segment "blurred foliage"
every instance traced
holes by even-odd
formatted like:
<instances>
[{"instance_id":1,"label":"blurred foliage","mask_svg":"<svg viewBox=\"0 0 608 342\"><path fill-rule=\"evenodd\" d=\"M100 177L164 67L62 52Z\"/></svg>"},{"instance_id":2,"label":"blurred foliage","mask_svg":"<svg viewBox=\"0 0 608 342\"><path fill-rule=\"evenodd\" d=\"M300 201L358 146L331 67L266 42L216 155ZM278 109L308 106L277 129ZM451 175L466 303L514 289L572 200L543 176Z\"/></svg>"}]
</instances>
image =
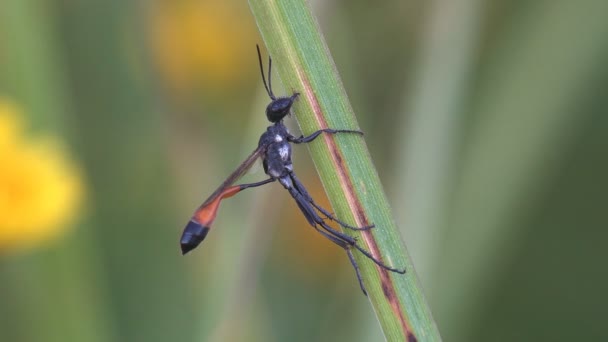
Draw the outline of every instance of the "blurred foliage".
<instances>
[{"instance_id":1,"label":"blurred foliage","mask_svg":"<svg viewBox=\"0 0 608 342\"><path fill-rule=\"evenodd\" d=\"M254 45L261 42L245 1L66 1L6 0L0 1L0 302L0 341L376 341L383 338L344 254L312 231L278 184L246 192L224 204L212 233L196 252L182 258L177 239L192 211L253 148L267 123L262 113L267 100L260 83ZM608 279L602 265L608 254L602 245L608 238L605 195L608 191L608 122L607 109L608 1L510 1L438 0L433 3L340 1L313 4L360 122L428 296L443 338L448 341L567 340L607 340L603 317ZM304 148L296 148L295 168L316 198L324 195ZM7 187L19 183L35 188L27 202L6 201ZM16 234L1 223L20 219L31 224ZM2 238L11 235L32 249L8 249ZM69 191L46 192L53 179L67 180ZM55 219L43 215L45 205L62 207ZM26 161L14 151L30 151ZM259 171L246 179L259 179Z\"/></svg>"}]
</instances>

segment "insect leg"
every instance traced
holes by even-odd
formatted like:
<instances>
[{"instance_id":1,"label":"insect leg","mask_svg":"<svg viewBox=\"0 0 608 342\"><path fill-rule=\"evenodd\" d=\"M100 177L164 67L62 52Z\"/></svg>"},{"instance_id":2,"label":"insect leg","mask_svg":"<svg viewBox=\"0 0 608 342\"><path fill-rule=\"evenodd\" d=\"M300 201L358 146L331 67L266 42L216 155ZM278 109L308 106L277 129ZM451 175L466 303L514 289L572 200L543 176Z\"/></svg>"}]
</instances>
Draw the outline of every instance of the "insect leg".
<instances>
[{"instance_id":1,"label":"insect leg","mask_svg":"<svg viewBox=\"0 0 608 342\"><path fill-rule=\"evenodd\" d=\"M326 128L328 129L322 129L315 132L306 137L304 136L296 137L292 136L288 136L288 141L297 144L310 142L317 138L321 133L337 134L338 133L353 133L363 135L362 131L355 130L337 129L332 129Z\"/></svg>"},{"instance_id":2,"label":"insect leg","mask_svg":"<svg viewBox=\"0 0 608 342\"><path fill-rule=\"evenodd\" d=\"M361 276L359 267L353 256L350 246L350 244L322 230L315 226L313 226L318 232L331 241L342 248L346 251L350 262L354 269L361 289L363 293L367 296L367 293Z\"/></svg>"},{"instance_id":3,"label":"insect leg","mask_svg":"<svg viewBox=\"0 0 608 342\"><path fill-rule=\"evenodd\" d=\"M376 258L368 251L357 244L356 240L349 236L339 232L329 226L321 220L322 221L317 223L322 226L324 229L340 238L344 236L351 239L344 239L345 241L358 250L372 261L377 265L389 271L394 272L401 274L407 273L405 269L399 269L391 267L387 265L380 260Z\"/></svg>"},{"instance_id":4,"label":"insect leg","mask_svg":"<svg viewBox=\"0 0 608 342\"><path fill-rule=\"evenodd\" d=\"M290 176L294 185L303 197L305 197L308 202L315 208L329 219L337 223L343 227L346 228L357 231L362 230L368 230L374 227L373 223L371 226L358 227L352 226L340 220L334 216L325 209L316 204L313 199L309 194L304 186L301 182L296 176L295 173L291 172Z\"/></svg>"},{"instance_id":5,"label":"insect leg","mask_svg":"<svg viewBox=\"0 0 608 342\"><path fill-rule=\"evenodd\" d=\"M361 276L359 267L357 263L354 258L354 257L350 248L345 248L346 251L349 259L352 265L355 270L356 274L360 287L363 292L365 296L367 296L367 292L363 283L362 277Z\"/></svg>"},{"instance_id":6,"label":"insect leg","mask_svg":"<svg viewBox=\"0 0 608 342\"><path fill-rule=\"evenodd\" d=\"M298 206L306 218L310 225L318 229L317 225L321 225L328 233L337 238L349 244L350 245L354 245L356 242L355 238L354 238L334 229L325 223L323 219L316 213L314 209L309 202L297 189L292 187L293 188L288 189L290 193L296 202Z\"/></svg>"},{"instance_id":7,"label":"insect leg","mask_svg":"<svg viewBox=\"0 0 608 342\"><path fill-rule=\"evenodd\" d=\"M366 226L360 227L352 226L340 220L336 217L334 216L325 209L314 202L314 200L310 199L309 201L313 207L314 207L330 220L331 220L337 223L341 226L345 228L357 231L360 231L369 230L375 227L375 225L373 224Z\"/></svg>"},{"instance_id":8,"label":"insect leg","mask_svg":"<svg viewBox=\"0 0 608 342\"><path fill-rule=\"evenodd\" d=\"M331 241L345 250L354 269L361 288L364 294L367 295L362 279L357 261L356 262L352 253L351 247L355 248L379 266L389 271L404 274L406 269L400 270L386 265L374 257L367 251L361 247L350 237L342 234L328 226L321 220L318 224L322 226L325 230L321 230L317 225L311 224L314 229Z\"/></svg>"},{"instance_id":9,"label":"insect leg","mask_svg":"<svg viewBox=\"0 0 608 342\"><path fill-rule=\"evenodd\" d=\"M376 264L386 270L402 274L405 274L405 269L402 270L388 266L378 259L377 259L369 252L357 244L356 239L337 230L328 225L314 210L306 198L302 194L298 192L297 188L293 187L288 189L290 193L309 222L314 228L321 232L317 225L318 224L327 232L323 232L325 236L330 235L357 249Z\"/></svg>"},{"instance_id":10,"label":"insect leg","mask_svg":"<svg viewBox=\"0 0 608 342\"><path fill-rule=\"evenodd\" d=\"M242 190L249 188L261 186L275 181L277 180L274 178L270 178L263 181L258 182L254 183L244 184L238 185L241 189Z\"/></svg>"},{"instance_id":11,"label":"insect leg","mask_svg":"<svg viewBox=\"0 0 608 342\"><path fill-rule=\"evenodd\" d=\"M356 239L337 230L329 226L316 212L305 195L300 192L301 191L300 187L295 186L294 183L295 174L291 173L288 177L284 177L280 179L281 184L286 188L294 199L311 226L320 231L317 225L319 225L329 234L355 248L379 266L387 270L403 274L406 270L400 270L389 266L377 259L369 252L357 244ZM306 190L302 188L304 192Z\"/></svg>"}]
</instances>

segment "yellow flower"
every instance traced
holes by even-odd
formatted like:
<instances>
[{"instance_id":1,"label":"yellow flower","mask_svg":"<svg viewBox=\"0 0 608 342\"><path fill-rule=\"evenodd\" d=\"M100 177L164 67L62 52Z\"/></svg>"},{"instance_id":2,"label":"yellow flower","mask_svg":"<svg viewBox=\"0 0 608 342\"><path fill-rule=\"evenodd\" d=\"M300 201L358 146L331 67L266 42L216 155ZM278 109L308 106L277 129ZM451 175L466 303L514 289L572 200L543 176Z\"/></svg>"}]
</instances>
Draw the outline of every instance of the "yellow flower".
<instances>
[{"instance_id":1,"label":"yellow flower","mask_svg":"<svg viewBox=\"0 0 608 342\"><path fill-rule=\"evenodd\" d=\"M171 85L179 90L196 88L199 84L211 89L229 86L234 87L234 82L245 79L249 69L243 69L255 57L254 46L257 30L246 6L228 1L173 0L162 2L151 14L151 34L159 65Z\"/></svg>"},{"instance_id":2,"label":"yellow flower","mask_svg":"<svg viewBox=\"0 0 608 342\"><path fill-rule=\"evenodd\" d=\"M82 193L82 185L80 175L67 158L58 141L48 138L33 140L24 135L23 123L18 109L7 101L0 98L0 252L11 249L21 249L38 245L62 234L76 214Z\"/></svg>"}]
</instances>

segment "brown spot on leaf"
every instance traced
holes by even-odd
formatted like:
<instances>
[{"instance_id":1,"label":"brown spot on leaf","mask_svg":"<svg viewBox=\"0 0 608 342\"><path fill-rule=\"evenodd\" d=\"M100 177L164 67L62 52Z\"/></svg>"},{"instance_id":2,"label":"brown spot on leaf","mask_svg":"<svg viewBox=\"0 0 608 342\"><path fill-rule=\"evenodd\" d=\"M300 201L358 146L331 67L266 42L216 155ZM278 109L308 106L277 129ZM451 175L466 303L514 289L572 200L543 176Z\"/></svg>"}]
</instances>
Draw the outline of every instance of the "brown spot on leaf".
<instances>
[{"instance_id":1,"label":"brown spot on leaf","mask_svg":"<svg viewBox=\"0 0 608 342\"><path fill-rule=\"evenodd\" d=\"M387 299L391 300L392 294L389 287L388 288L388 284L384 283L382 283L382 289L384 294Z\"/></svg>"}]
</instances>

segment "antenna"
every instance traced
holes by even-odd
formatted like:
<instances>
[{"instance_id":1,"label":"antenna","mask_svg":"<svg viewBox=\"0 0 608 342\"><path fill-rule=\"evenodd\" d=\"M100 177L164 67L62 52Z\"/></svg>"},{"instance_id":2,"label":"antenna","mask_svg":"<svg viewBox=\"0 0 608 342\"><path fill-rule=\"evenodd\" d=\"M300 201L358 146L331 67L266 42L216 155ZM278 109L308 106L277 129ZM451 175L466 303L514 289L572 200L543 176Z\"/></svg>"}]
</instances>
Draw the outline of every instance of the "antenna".
<instances>
[{"instance_id":1,"label":"antenna","mask_svg":"<svg viewBox=\"0 0 608 342\"><path fill-rule=\"evenodd\" d=\"M269 96L272 100L275 100L276 98L273 93L271 88L267 85L264 73L262 59L260 50L259 45L256 44L261 74L264 86ZM269 56L269 74L268 72L269 83L267 84L270 84L270 74L272 62L271 58Z\"/></svg>"},{"instance_id":2,"label":"antenna","mask_svg":"<svg viewBox=\"0 0 608 342\"><path fill-rule=\"evenodd\" d=\"M274 101L275 97L272 89L271 80L271 75L272 59L269 54L269 58L268 75L268 83L270 91L270 96Z\"/></svg>"}]
</instances>

